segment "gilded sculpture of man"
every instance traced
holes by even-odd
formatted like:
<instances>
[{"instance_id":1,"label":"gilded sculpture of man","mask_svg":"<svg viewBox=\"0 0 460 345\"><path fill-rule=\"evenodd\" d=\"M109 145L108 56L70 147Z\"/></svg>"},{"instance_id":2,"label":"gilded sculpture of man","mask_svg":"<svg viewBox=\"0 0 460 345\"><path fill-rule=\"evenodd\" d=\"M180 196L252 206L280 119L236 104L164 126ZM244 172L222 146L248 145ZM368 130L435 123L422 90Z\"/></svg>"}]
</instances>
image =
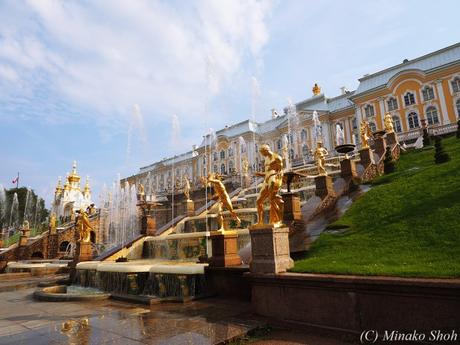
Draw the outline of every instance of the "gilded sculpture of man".
<instances>
[{"instance_id":1,"label":"gilded sculpture of man","mask_svg":"<svg viewBox=\"0 0 460 345\"><path fill-rule=\"evenodd\" d=\"M137 192L138 200L141 201L145 201L145 189L143 185L144 184L139 183L138 185Z\"/></svg>"},{"instance_id":2,"label":"gilded sculpture of man","mask_svg":"<svg viewBox=\"0 0 460 345\"><path fill-rule=\"evenodd\" d=\"M328 154L328 153L327 149L323 147L321 142L317 142L317 147L314 153L314 157L317 165L318 173L321 176L326 176L327 172L325 168L325 158Z\"/></svg>"},{"instance_id":3,"label":"gilded sculpture of man","mask_svg":"<svg viewBox=\"0 0 460 345\"><path fill-rule=\"evenodd\" d=\"M184 188L183 192L185 196L187 201L190 200L190 191L191 189L189 180L187 176L184 176Z\"/></svg>"},{"instance_id":4,"label":"gilded sculpture of man","mask_svg":"<svg viewBox=\"0 0 460 345\"><path fill-rule=\"evenodd\" d=\"M53 212L51 215L49 225L49 229L51 234L57 233L56 232L56 214Z\"/></svg>"},{"instance_id":5,"label":"gilded sculpture of man","mask_svg":"<svg viewBox=\"0 0 460 345\"><path fill-rule=\"evenodd\" d=\"M222 182L218 174L214 174L210 173L207 178L202 177L202 181L205 186L209 184L213 187L215 193L212 197L212 199L216 199L218 202L218 215L217 219L219 228L219 231L225 232L222 212L224 207L229 211L232 217L236 220L239 226L242 222L235 212L232 205L231 200L226 190L225 186Z\"/></svg>"},{"instance_id":6,"label":"gilded sculpture of man","mask_svg":"<svg viewBox=\"0 0 460 345\"><path fill-rule=\"evenodd\" d=\"M372 135L372 132L370 128L369 124L366 120L362 120L360 126L360 134L362 146L362 149L369 148L369 144L368 142Z\"/></svg>"},{"instance_id":7,"label":"gilded sculpture of man","mask_svg":"<svg viewBox=\"0 0 460 345\"><path fill-rule=\"evenodd\" d=\"M94 229L91 227L88 215L84 209L82 208L79 213L79 215L77 221L77 229L79 233L79 241L89 243L90 241L90 231Z\"/></svg>"},{"instance_id":8,"label":"gilded sculpture of man","mask_svg":"<svg viewBox=\"0 0 460 345\"><path fill-rule=\"evenodd\" d=\"M392 117L390 113L386 113L385 118L384 116L384 121L385 129L386 133L393 133L394 131L394 129Z\"/></svg>"},{"instance_id":9,"label":"gilded sculpture of man","mask_svg":"<svg viewBox=\"0 0 460 345\"><path fill-rule=\"evenodd\" d=\"M281 207L283 203L282 197L278 194L283 182L283 160L278 154L271 151L269 146L265 144L260 147L260 152L263 157L265 157L264 168L264 172L257 172L256 176L265 177L257 200L258 223L255 225L263 225L264 205L265 200L268 199L270 204L270 211L269 224L276 226L282 225L282 211Z\"/></svg>"}]
</instances>

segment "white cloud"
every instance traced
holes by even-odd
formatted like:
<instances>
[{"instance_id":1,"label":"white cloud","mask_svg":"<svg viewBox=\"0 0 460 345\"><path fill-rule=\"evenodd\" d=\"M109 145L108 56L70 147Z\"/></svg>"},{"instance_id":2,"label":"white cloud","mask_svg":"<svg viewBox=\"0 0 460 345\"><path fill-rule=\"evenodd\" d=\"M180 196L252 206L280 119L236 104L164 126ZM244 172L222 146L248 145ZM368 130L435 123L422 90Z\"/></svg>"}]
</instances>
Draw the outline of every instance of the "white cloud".
<instances>
[{"instance_id":1,"label":"white cloud","mask_svg":"<svg viewBox=\"0 0 460 345\"><path fill-rule=\"evenodd\" d=\"M139 104L145 117L155 121L167 123L167 115L178 113L181 121L190 123L199 118L207 92L207 56L213 56L211 93L215 94L225 88L240 71L245 59L260 59L263 47L268 42L268 33L265 22L271 7L271 2L241 0L181 2L138 1L120 0L85 2L43 0L26 2L25 8L20 8L16 3L10 4L11 16L17 15L17 21L10 21L0 26L0 62L7 62L0 71L11 82L20 80L25 89L20 92L35 94L33 88L44 79L53 97L101 114L100 123L129 118L133 104ZM50 97L47 102L58 102Z\"/></svg>"}]
</instances>

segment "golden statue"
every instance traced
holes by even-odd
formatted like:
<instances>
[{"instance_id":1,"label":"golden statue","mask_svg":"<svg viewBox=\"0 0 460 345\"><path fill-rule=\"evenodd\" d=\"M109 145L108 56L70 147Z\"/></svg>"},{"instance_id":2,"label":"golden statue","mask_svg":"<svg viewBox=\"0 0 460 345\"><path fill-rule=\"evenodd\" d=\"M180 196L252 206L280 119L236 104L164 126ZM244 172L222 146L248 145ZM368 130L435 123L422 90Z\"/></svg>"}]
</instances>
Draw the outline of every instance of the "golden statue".
<instances>
[{"instance_id":1,"label":"golden statue","mask_svg":"<svg viewBox=\"0 0 460 345\"><path fill-rule=\"evenodd\" d=\"M392 117L390 113L386 113L384 118L384 122L385 128L386 133L393 133L394 131L394 129Z\"/></svg>"},{"instance_id":2,"label":"golden statue","mask_svg":"<svg viewBox=\"0 0 460 345\"><path fill-rule=\"evenodd\" d=\"M222 212L224 207L229 211L231 215L237 222L238 226L241 224L241 221L233 209L233 207L225 186L220 179L219 175L215 173L210 173L207 178L203 177L201 179L204 185L205 186L209 184L214 188L215 193L212 198L218 200L218 215L217 219L219 227L219 231L225 232Z\"/></svg>"},{"instance_id":3,"label":"golden statue","mask_svg":"<svg viewBox=\"0 0 460 345\"><path fill-rule=\"evenodd\" d=\"M265 157L264 168L264 172L257 172L256 176L264 177L264 179L257 201L258 223L255 225L263 225L264 205L265 200L269 198L270 206L270 211L269 224L273 224L274 226L278 226L282 224L282 212L281 208L283 201L281 197L278 193L283 183L283 163L282 159L278 154L271 151L269 146L265 144L260 147L260 154Z\"/></svg>"},{"instance_id":4,"label":"golden statue","mask_svg":"<svg viewBox=\"0 0 460 345\"><path fill-rule=\"evenodd\" d=\"M55 234L56 232L56 214L53 212L51 215L49 225L49 229L51 234Z\"/></svg>"},{"instance_id":5,"label":"golden statue","mask_svg":"<svg viewBox=\"0 0 460 345\"><path fill-rule=\"evenodd\" d=\"M249 163L247 159L245 158L244 158L242 163L242 167L243 175L247 175L249 170Z\"/></svg>"},{"instance_id":6,"label":"golden statue","mask_svg":"<svg viewBox=\"0 0 460 345\"><path fill-rule=\"evenodd\" d=\"M319 84L315 83L313 88L312 89L313 95L316 96L320 94L321 92L321 88L317 85Z\"/></svg>"},{"instance_id":7,"label":"golden statue","mask_svg":"<svg viewBox=\"0 0 460 345\"><path fill-rule=\"evenodd\" d=\"M94 229L91 227L88 215L84 209L82 207L79 212L77 223L77 229L79 233L79 241L89 243L90 241L90 231Z\"/></svg>"},{"instance_id":8,"label":"golden statue","mask_svg":"<svg viewBox=\"0 0 460 345\"><path fill-rule=\"evenodd\" d=\"M187 201L191 200L190 197L190 191L191 189L189 180L187 176L185 174L184 179L184 191L183 191Z\"/></svg>"},{"instance_id":9,"label":"golden statue","mask_svg":"<svg viewBox=\"0 0 460 345\"><path fill-rule=\"evenodd\" d=\"M369 148L369 144L368 142L369 140L372 136L372 132L370 128L369 124L366 120L362 120L360 126L360 130L361 144L362 144L361 148L364 149Z\"/></svg>"},{"instance_id":10,"label":"golden statue","mask_svg":"<svg viewBox=\"0 0 460 345\"><path fill-rule=\"evenodd\" d=\"M314 156L318 170L318 174L321 176L326 176L327 172L325 168L325 158L328 154L328 153L327 149L323 147L321 142L319 140L317 143L317 147L314 153Z\"/></svg>"}]
</instances>

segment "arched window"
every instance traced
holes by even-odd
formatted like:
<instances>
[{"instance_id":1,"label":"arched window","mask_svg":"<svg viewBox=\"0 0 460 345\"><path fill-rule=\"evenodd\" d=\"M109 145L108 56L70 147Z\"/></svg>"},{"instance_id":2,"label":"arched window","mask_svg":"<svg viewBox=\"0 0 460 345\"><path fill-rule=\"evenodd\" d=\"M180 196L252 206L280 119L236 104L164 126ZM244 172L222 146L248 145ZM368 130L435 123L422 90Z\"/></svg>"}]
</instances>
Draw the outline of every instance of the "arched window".
<instances>
[{"instance_id":1,"label":"arched window","mask_svg":"<svg viewBox=\"0 0 460 345\"><path fill-rule=\"evenodd\" d=\"M408 114L408 120L409 128L411 129L418 128L419 126L419 121L417 113L413 112L412 112Z\"/></svg>"},{"instance_id":2,"label":"arched window","mask_svg":"<svg viewBox=\"0 0 460 345\"><path fill-rule=\"evenodd\" d=\"M391 111L398 109L398 104L396 98L392 97L387 100L388 110Z\"/></svg>"},{"instance_id":3,"label":"arched window","mask_svg":"<svg viewBox=\"0 0 460 345\"><path fill-rule=\"evenodd\" d=\"M222 150L220 152L220 159L225 159L225 152L226 151Z\"/></svg>"},{"instance_id":4,"label":"arched window","mask_svg":"<svg viewBox=\"0 0 460 345\"><path fill-rule=\"evenodd\" d=\"M233 173L234 169L234 165L233 161L229 161L229 173Z\"/></svg>"},{"instance_id":5,"label":"arched window","mask_svg":"<svg viewBox=\"0 0 460 345\"><path fill-rule=\"evenodd\" d=\"M60 243L59 247L59 251L62 252L66 252L67 248L69 244L69 242L68 241L64 241Z\"/></svg>"},{"instance_id":6,"label":"arched window","mask_svg":"<svg viewBox=\"0 0 460 345\"><path fill-rule=\"evenodd\" d=\"M414 104L415 104L415 95L413 93L409 92L407 92L404 97L404 102L406 106L408 106Z\"/></svg>"},{"instance_id":7,"label":"arched window","mask_svg":"<svg viewBox=\"0 0 460 345\"><path fill-rule=\"evenodd\" d=\"M308 153L308 148L307 144L303 144L302 148L302 152L305 157Z\"/></svg>"},{"instance_id":8,"label":"arched window","mask_svg":"<svg viewBox=\"0 0 460 345\"><path fill-rule=\"evenodd\" d=\"M432 87L426 86L422 91L422 93L424 101L428 101L434 99L434 91Z\"/></svg>"},{"instance_id":9,"label":"arched window","mask_svg":"<svg viewBox=\"0 0 460 345\"><path fill-rule=\"evenodd\" d=\"M290 151L290 158L291 160L294 159L294 151L292 148Z\"/></svg>"},{"instance_id":10,"label":"arched window","mask_svg":"<svg viewBox=\"0 0 460 345\"><path fill-rule=\"evenodd\" d=\"M402 129L401 122L398 116L393 116L392 119L393 121L394 131L398 133L402 132Z\"/></svg>"},{"instance_id":11,"label":"arched window","mask_svg":"<svg viewBox=\"0 0 460 345\"><path fill-rule=\"evenodd\" d=\"M213 167L213 172L216 173L218 172L218 167L219 166L215 165Z\"/></svg>"},{"instance_id":12,"label":"arched window","mask_svg":"<svg viewBox=\"0 0 460 345\"><path fill-rule=\"evenodd\" d=\"M376 127L375 123L371 122L370 121L369 126L372 132L375 132L376 131Z\"/></svg>"},{"instance_id":13,"label":"arched window","mask_svg":"<svg viewBox=\"0 0 460 345\"><path fill-rule=\"evenodd\" d=\"M438 124L439 122L437 110L435 107L431 106L426 109L426 115L427 121L429 125Z\"/></svg>"},{"instance_id":14,"label":"arched window","mask_svg":"<svg viewBox=\"0 0 460 345\"><path fill-rule=\"evenodd\" d=\"M221 166L221 174L224 175L226 174L226 169L225 164L222 163Z\"/></svg>"},{"instance_id":15,"label":"arched window","mask_svg":"<svg viewBox=\"0 0 460 345\"><path fill-rule=\"evenodd\" d=\"M281 139L278 139L276 143L277 147L277 149L278 151L282 149L282 143Z\"/></svg>"},{"instance_id":16,"label":"arched window","mask_svg":"<svg viewBox=\"0 0 460 345\"><path fill-rule=\"evenodd\" d=\"M375 115L375 111L373 106L368 104L365 108L365 113L366 117L371 117Z\"/></svg>"},{"instance_id":17,"label":"arched window","mask_svg":"<svg viewBox=\"0 0 460 345\"><path fill-rule=\"evenodd\" d=\"M456 102L457 115L460 119L460 100L459 98Z\"/></svg>"},{"instance_id":18,"label":"arched window","mask_svg":"<svg viewBox=\"0 0 460 345\"><path fill-rule=\"evenodd\" d=\"M228 156L231 157L233 156L233 148L231 147L229 147L228 152Z\"/></svg>"},{"instance_id":19,"label":"arched window","mask_svg":"<svg viewBox=\"0 0 460 345\"><path fill-rule=\"evenodd\" d=\"M453 92L460 92L460 77L455 77L454 80L451 81L451 85L453 90Z\"/></svg>"},{"instance_id":20,"label":"arched window","mask_svg":"<svg viewBox=\"0 0 460 345\"><path fill-rule=\"evenodd\" d=\"M216 161L218 160L218 154L219 153L215 152L213 154L213 160Z\"/></svg>"},{"instance_id":21,"label":"arched window","mask_svg":"<svg viewBox=\"0 0 460 345\"><path fill-rule=\"evenodd\" d=\"M306 142L307 138L307 131L304 129L302 129L301 134L301 140L303 143Z\"/></svg>"},{"instance_id":22,"label":"arched window","mask_svg":"<svg viewBox=\"0 0 460 345\"><path fill-rule=\"evenodd\" d=\"M206 156L203 156L202 161L204 166L205 164L206 166Z\"/></svg>"}]
</instances>

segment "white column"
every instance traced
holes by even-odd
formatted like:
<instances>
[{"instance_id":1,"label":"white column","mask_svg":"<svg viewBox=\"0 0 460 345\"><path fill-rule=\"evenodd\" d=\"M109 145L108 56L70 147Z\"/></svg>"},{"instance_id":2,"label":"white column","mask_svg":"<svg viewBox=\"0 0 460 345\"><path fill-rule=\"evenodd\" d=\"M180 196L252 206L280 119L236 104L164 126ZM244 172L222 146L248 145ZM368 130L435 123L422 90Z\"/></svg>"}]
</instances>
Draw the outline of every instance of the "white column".
<instances>
[{"instance_id":1,"label":"white column","mask_svg":"<svg viewBox=\"0 0 460 345\"><path fill-rule=\"evenodd\" d=\"M379 99L379 104L381 116L381 119L380 128L385 128L384 125L385 109L384 104L384 99L382 98Z\"/></svg>"},{"instance_id":2,"label":"white column","mask_svg":"<svg viewBox=\"0 0 460 345\"><path fill-rule=\"evenodd\" d=\"M357 106L356 109L356 120L358 131L359 134L360 125L362 120L362 115L361 110L359 106ZM360 144L360 135L357 135L356 140L357 145L359 142Z\"/></svg>"},{"instance_id":3,"label":"white column","mask_svg":"<svg viewBox=\"0 0 460 345\"><path fill-rule=\"evenodd\" d=\"M436 83L436 88L438 92L439 101L441 106L441 120L442 124L448 124L449 122L448 114L446 105L445 98L442 86L442 80L437 80Z\"/></svg>"},{"instance_id":4,"label":"white column","mask_svg":"<svg viewBox=\"0 0 460 345\"><path fill-rule=\"evenodd\" d=\"M347 143L351 143L350 131L350 127L349 118L345 118L344 123L344 138L345 144Z\"/></svg>"},{"instance_id":5,"label":"white column","mask_svg":"<svg viewBox=\"0 0 460 345\"><path fill-rule=\"evenodd\" d=\"M330 124L327 122L323 122L322 125L322 133L323 135L324 145L328 150L332 150L333 149L333 145L331 145L331 137Z\"/></svg>"}]
</instances>

